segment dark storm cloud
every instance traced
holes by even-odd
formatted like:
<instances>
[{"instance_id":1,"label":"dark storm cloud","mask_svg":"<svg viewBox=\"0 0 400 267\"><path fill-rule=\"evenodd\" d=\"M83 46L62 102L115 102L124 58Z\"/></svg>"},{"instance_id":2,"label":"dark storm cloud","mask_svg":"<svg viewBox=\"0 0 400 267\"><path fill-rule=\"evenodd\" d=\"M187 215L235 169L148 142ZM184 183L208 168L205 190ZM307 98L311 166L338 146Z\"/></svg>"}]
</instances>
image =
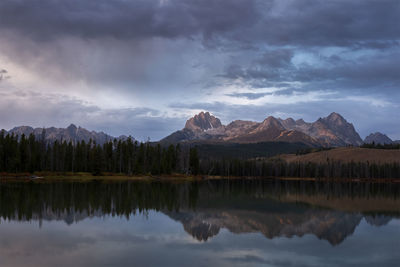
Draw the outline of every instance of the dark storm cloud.
<instances>
[{"instance_id":1,"label":"dark storm cloud","mask_svg":"<svg viewBox=\"0 0 400 267\"><path fill-rule=\"evenodd\" d=\"M254 82L258 80L263 80L264 83L270 83L274 81L282 82L283 81L289 81L289 75L288 71L293 71L294 67L292 63L292 59L294 55L294 51L287 49L276 49L262 52L256 55L254 59L249 63L247 63L247 66L242 66L236 63L227 66L225 72L219 76L230 79L243 79L249 82Z\"/></svg>"},{"instance_id":2,"label":"dark storm cloud","mask_svg":"<svg viewBox=\"0 0 400 267\"><path fill-rule=\"evenodd\" d=\"M250 0L246 1L239 0L225 1L205 0L201 1L191 0L184 1L174 0L138 0L134 1L116 0L100 0L96 1L80 0L59 1L55 0L6 0L0 2L0 29L5 39L1 49L11 58L21 64L34 62L38 65L30 67L43 69L47 66L57 66L49 71L58 80L62 74L70 79L83 78L95 81L115 80L130 82L142 79L153 82L162 79L158 76L165 67L151 66L151 74L145 72L148 61L154 65L158 58L153 57L154 51L163 47L175 47L162 41L184 39L193 43L184 45L189 51L181 51L190 57L190 47L200 39L207 49L255 57L247 65L234 57L225 59L224 73L213 73L219 77L231 79L243 78L256 88L272 81L291 81L332 80L343 74L347 75L349 79L371 77L368 73L374 71L374 58L341 66L325 66L321 68L307 65L294 67L292 61L295 54L307 51L318 55L320 47L340 46L357 51L367 48L382 51L399 48L400 38L400 27L397 27L400 10L400 2L395 0L391 1L310 1L306 0L292 1L273 0L265 1ZM376 62L383 65L384 69L376 67L379 77L391 79L398 77L398 71L392 70L399 65L394 59L397 53L384 62ZM180 47L176 51L171 48L167 53L174 54L171 58L163 59L178 68L183 64L178 63ZM154 45L147 43L137 44L144 40L153 40L161 37L155 49L144 49ZM203 84L216 84L210 79ZM68 42L62 38L77 38ZM99 58L108 63L99 64ZM368 71L365 66L367 62L370 66ZM210 72L220 70L210 68ZM193 58L202 56L193 54ZM27 42L27 37L34 44ZM333 64L334 56L329 63ZM177 70L176 76L182 70Z\"/></svg>"},{"instance_id":3,"label":"dark storm cloud","mask_svg":"<svg viewBox=\"0 0 400 267\"><path fill-rule=\"evenodd\" d=\"M237 97L242 98L242 97L253 100L256 99L263 97L267 95L271 95L273 93L233 93L229 94L225 94L228 96Z\"/></svg>"},{"instance_id":4,"label":"dark storm cloud","mask_svg":"<svg viewBox=\"0 0 400 267\"><path fill-rule=\"evenodd\" d=\"M282 68L290 66L292 64L291 61L293 57L294 53L292 50L286 49L276 49L276 50L264 52L261 57L256 60L256 63L273 68Z\"/></svg>"},{"instance_id":5,"label":"dark storm cloud","mask_svg":"<svg viewBox=\"0 0 400 267\"><path fill-rule=\"evenodd\" d=\"M0 28L8 29L22 33L38 40L53 38L62 35L70 35L86 38L113 37L119 39L158 37L174 38L179 37L192 37L199 33L205 36L211 36L216 33L224 32L250 24L258 17L254 0L246 1L237 0L225 1L198 1L194 0L186 1L164 0L166 1L146 0L127 1L123 0L99 0L95 1L81 0L58 1L54 0L23 0L19 1L7 0L0 3Z\"/></svg>"},{"instance_id":6,"label":"dark storm cloud","mask_svg":"<svg viewBox=\"0 0 400 267\"><path fill-rule=\"evenodd\" d=\"M267 27L265 34L269 35L266 39L272 43L281 44L307 45L318 46L365 46L381 44L390 44L395 40L399 40L400 29L394 25L400 11L400 2L396 1L365 1L361 0L351 1L326 1L322 0L318 1L304 0L306 1L283 1L281 9L270 16L266 16L264 20L267 25L273 25L273 27Z\"/></svg>"},{"instance_id":7,"label":"dark storm cloud","mask_svg":"<svg viewBox=\"0 0 400 267\"><path fill-rule=\"evenodd\" d=\"M400 2L395 0L391 1L310 1L306 0L294 1L261 1L251 0L247 1L235 0L225 1L205 0L201 1L191 0L184 1L174 0L139 0L133 1L113 0L100 0L96 1L80 0L61 1L53 0L3 0L0 4L0 28L19 32L37 39L55 38L61 35L71 35L85 38L112 37L120 39L158 37L172 38L183 37L190 38L200 34L208 38L216 34L223 38L246 43L251 47L254 42L266 42L270 44L284 45L329 46L335 45L344 46L362 46L385 47L392 45L399 40L400 28L396 26L400 9Z\"/></svg>"},{"instance_id":8,"label":"dark storm cloud","mask_svg":"<svg viewBox=\"0 0 400 267\"><path fill-rule=\"evenodd\" d=\"M242 79L255 87L265 87L286 82L302 82L308 84L302 88L297 88L297 90L313 90L319 88L343 91L351 89L360 89L367 91L383 90L387 92L398 92L400 85L400 66L397 58L400 58L400 53L396 50L388 51L361 56L354 59L343 58L336 55L325 58L320 57L318 66L310 64L302 64L296 67L291 60L293 56L292 52L282 53L282 50L277 50L273 57L268 57L264 56L242 66L235 64L229 65L221 76L230 79Z\"/></svg>"}]
</instances>

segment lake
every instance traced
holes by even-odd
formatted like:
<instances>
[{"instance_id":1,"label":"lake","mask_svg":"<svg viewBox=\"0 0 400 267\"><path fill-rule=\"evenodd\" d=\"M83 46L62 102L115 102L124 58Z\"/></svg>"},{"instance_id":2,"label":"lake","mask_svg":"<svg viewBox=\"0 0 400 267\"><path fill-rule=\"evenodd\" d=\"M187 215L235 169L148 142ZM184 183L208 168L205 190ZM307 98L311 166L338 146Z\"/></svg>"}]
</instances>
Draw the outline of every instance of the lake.
<instances>
[{"instance_id":1,"label":"lake","mask_svg":"<svg viewBox=\"0 0 400 267\"><path fill-rule=\"evenodd\" d=\"M233 266L400 266L400 184L344 183L244 179L240 180L210 180L198 182L146 182L130 181L54 182L0 182L0 266Z\"/></svg>"}]
</instances>

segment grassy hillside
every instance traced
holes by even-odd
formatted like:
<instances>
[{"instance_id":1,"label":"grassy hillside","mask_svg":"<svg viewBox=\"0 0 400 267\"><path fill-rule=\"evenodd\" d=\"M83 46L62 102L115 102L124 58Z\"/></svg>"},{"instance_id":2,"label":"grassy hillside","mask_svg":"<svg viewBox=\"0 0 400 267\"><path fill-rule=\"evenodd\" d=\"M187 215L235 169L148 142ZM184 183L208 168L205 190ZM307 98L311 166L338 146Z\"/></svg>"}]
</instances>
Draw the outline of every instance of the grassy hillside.
<instances>
[{"instance_id":1,"label":"grassy hillside","mask_svg":"<svg viewBox=\"0 0 400 267\"><path fill-rule=\"evenodd\" d=\"M282 155L278 157L288 162L305 162L324 163L328 161L355 162L385 163L391 163L395 162L400 163L400 150L387 149L375 149L352 147L344 147L323 151L315 152L303 155L296 155L294 154Z\"/></svg>"}]
</instances>

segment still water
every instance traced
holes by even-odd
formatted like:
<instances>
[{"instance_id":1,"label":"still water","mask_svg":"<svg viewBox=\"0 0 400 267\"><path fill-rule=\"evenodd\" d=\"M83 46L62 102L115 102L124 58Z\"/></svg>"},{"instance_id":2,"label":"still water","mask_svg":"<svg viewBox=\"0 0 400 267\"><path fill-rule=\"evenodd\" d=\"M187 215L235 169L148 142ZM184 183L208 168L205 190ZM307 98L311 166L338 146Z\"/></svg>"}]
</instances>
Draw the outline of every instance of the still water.
<instances>
[{"instance_id":1,"label":"still water","mask_svg":"<svg viewBox=\"0 0 400 267\"><path fill-rule=\"evenodd\" d=\"M176 183L168 182L106 182L98 181L86 183L72 182L57 183L35 182L24 183L16 182L0 183L0 266L232 266L400 266L400 185L355 183L335 183L259 180L219 180L212 181Z\"/></svg>"}]
</instances>

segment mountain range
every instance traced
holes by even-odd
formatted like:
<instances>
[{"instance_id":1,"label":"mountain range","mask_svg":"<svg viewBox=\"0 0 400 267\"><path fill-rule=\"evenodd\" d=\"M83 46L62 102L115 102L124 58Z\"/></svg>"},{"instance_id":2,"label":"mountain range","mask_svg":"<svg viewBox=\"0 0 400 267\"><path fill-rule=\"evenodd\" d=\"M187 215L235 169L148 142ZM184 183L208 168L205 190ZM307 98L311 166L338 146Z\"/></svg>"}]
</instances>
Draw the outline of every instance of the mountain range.
<instances>
[{"instance_id":1,"label":"mountain range","mask_svg":"<svg viewBox=\"0 0 400 267\"><path fill-rule=\"evenodd\" d=\"M255 143L277 141L295 143L302 143L313 146L340 146L353 145L357 146L364 143L352 124L348 122L339 114L334 112L324 118L319 118L316 122L308 123L301 119L295 120L291 118L285 119L277 118L270 116L261 122L236 120L224 126L219 119L207 112L202 112L188 120L182 130L177 131L163 139L162 142L168 143L172 143L192 141L196 140L220 142L243 143Z\"/></svg>"},{"instance_id":2,"label":"mountain range","mask_svg":"<svg viewBox=\"0 0 400 267\"><path fill-rule=\"evenodd\" d=\"M396 141L391 140L387 135L378 132L370 134L363 141L352 124L348 122L343 116L335 112L326 117L320 118L314 122L306 122L302 119L295 120L291 118L283 119L270 116L265 119L261 122L242 120L236 120L224 126L219 119L208 112L201 112L187 120L183 129L179 130L160 140L161 144L175 144L181 142L187 143L194 142L218 144L252 144L266 142L279 142L304 144L308 146L321 147L338 147L351 145L358 146L364 143L387 144L400 143L400 140ZM93 140L98 144L102 144L110 140L126 140L127 136L114 137L102 132L90 131L84 128L72 124L66 128L33 128L29 126L20 126L4 132L11 134L28 136L32 133L38 138L43 138L47 141L51 142L56 140L69 142L86 141Z\"/></svg>"},{"instance_id":3,"label":"mountain range","mask_svg":"<svg viewBox=\"0 0 400 267\"><path fill-rule=\"evenodd\" d=\"M119 140L124 140L128 138L125 136L114 137L102 132L90 131L86 129L81 127L76 127L73 123L66 128L57 128L53 127L47 128L33 128L29 126L22 126L16 127L8 131L2 130L7 134L13 134L17 136L25 135L27 138L31 133L38 139L44 139L45 141L52 142L56 141L56 140L76 143L77 142L84 141L87 143L91 140L101 145L108 141L116 139Z\"/></svg>"}]
</instances>

